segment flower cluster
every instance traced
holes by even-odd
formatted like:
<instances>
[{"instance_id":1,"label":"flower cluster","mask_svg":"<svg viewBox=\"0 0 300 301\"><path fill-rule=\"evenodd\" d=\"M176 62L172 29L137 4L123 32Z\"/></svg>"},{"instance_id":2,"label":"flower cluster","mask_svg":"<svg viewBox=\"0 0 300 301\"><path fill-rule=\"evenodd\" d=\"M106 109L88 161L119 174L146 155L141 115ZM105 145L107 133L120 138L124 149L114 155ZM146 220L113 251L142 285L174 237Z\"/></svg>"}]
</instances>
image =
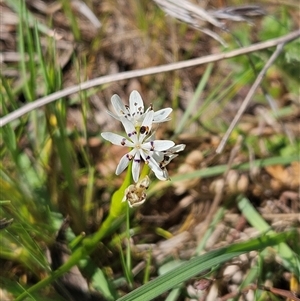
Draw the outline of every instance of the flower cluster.
<instances>
[{"instance_id":1,"label":"flower cluster","mask_svg":"<svg viewBox=\"0 0 300 301\"><path fill-rule=\"evenodd\" d=\"M121 158L116 170L116 174L119 175L126 169L130 162L132 162L132 175L134 182L138 182L140 174L141 164L143 162L149 166L159 180L165 180L169 179L166 166L174 158L179 155L177 153L185 148L183 144L175 146L175 142L168 140L154 140L155 133L150 132L154 123L160 123L170 120L169 116L172 111L171 107L154 112L151 105L145 112L143 100L137 91L133 91L130 95L129 102L129 106L123 104L118 95L113 95L111 101L116 114L108 111L109 115L122 122L126 133L127 137L122 136L111 132L105 132L100 135L113 144L132 149Z\"/></svg>"}]
</instances>

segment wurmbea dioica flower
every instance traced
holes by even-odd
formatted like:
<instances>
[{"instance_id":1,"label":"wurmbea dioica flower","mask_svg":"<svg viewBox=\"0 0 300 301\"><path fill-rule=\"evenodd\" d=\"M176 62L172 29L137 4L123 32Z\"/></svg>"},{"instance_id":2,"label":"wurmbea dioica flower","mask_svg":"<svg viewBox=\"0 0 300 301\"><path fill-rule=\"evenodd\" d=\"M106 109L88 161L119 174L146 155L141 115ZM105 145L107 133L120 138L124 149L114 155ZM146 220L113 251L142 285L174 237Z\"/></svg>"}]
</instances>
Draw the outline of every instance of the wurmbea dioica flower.
<instances>
[{"instance_id":1,"label":"wurmbea dioica flower","mask_svg":"<svg viewBox=\"0 0 300 301\"><path fill-rule=\"evenodd\" d=\"M116 174L118 175L126 169L130 161L132 161L132 176L134 181L137 182L140 174L141 162L144 161L152 170L158 179L166 180L165 173L159 165L155 158L163 158L163 152L173 147L175 143L169 140L153 140L153 135L148 136L150 133L152 126L154 114L154 110L149 110L145 115L140 127L136 127L130 120L125 117L119 117L126 131L128 138L125 138L115 133L107 132L102 133L101 136L115 145L131 147L133 149L122 157L116 169Z\"/></svg>"},{"instance_id":2,"label":"wurmbea dioica flower","mask_svg":"<svg viewBox=\"0 0 300 301\"><path fill-rule=\"evenodd\" d=\"M144 104L142 99L139 93L135 90L131 92L129 99L129 106L123 104L119 96L115 94L112 96L111 101L114 109L116 113L116 115L109 111L106 112L110 115L116 119L121 121L122 117L124 117L133 123L133 125L138 127L141 126L142 122L149 111L153 110L151 105L144 113ZM167 121L171 119L168 117L172 111L172 108L165 108L154 112L153 117L152 123L159 123Z\"/></svg>"}]
</instances>

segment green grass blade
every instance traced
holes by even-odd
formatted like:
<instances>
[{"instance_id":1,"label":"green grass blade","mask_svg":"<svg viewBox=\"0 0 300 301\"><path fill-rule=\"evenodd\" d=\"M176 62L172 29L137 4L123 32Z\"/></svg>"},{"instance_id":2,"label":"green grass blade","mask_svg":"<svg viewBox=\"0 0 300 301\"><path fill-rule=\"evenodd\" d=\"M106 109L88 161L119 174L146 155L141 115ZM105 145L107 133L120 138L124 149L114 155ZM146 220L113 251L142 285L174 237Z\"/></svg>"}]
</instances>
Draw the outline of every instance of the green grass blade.
<instances>
[{"instance_id":1,"label":"green grass blade","mask_svg":"<svg viewBox=\"0 0 300 301\"><path fill-rule=\"evenodd\" d=\"M21 3L20 7L19 16L20 20L18 28L18 34L19 38L18 43L18 49L20 53L21 57L20 63L20 68L22 76L24 94L27 100L31 101L34 99L32 99L28 83L27 74L26 60L27 60L25 48L25 39L27 34L28 36L29 32L29 28L24 12L25 8L24 7L25 3L20 1Z\"/></svg>"},{"instance_id":2,"label":"green grass blade","mask_svg":"<svg viewBox=\"0 0 300 301\"><path fill-rule=\"evenodd\" d=\"M95 273L93 274L92 281L93 288L101 292L107 301L111 301L115 300L115 296L114 295L111 291L111 288L109 283L101 269L97 268Z\"/></svg>"},{"instance_id":3,"label":"green grass blade","mask_svg":"<svg viewBox=\"0 0 300 301\"><path fill-rule=\"evenodd\" d=\"M36 83L37 73L35 60L35 56L36 56L34 43L31 29L29 28L28 17L28 12L29 11L25 10L24 15L26 30L25 40L26 44L26 53L28 56L28 68L29 72L28 87L30 95L30 100L32 101L37 98L36 97Z\"/></svg>"},{"instance_id":4,"label":"green grass blade","mask_svg":"<svg viewBox=\"0 0 300 301\"><path fill-rule=\"evenodd\" d=\"M198 85L192 100L190 102L186 111L185 112L178 125L175 129L175 134L177 135L182 132L182 131L186 124L195 106L209 79L213 66L213 64L209 64L206 69L205 72Z\"/></svg>"},{"instance_id":5,"label":"green grass blade","mask_svg":"<svg viewBox=\"0 0 300 301\"><path fill-rule=\"evenodd\" d=\"M211 236L215 229L215 228L219 222L220 222L223 217L225 213L225 207L221 207L216 213L209 227L205 233L203 237L197 247L196 252L197 255L200 255L203 250L204 250L206 243Z\"/></svg>"},{"instance_id":6,"label":"green grass blade","mask_svg":"<svg viewBox=\"0 0 300 301\"><path fill-rule=\"evenodd\" d=\"M4 115L8 114L7 109L5 106L7 104L11 105L14 110L16 110L18 107L14 94L11 87L8 83L8 79L6 78L0 73L0 79L3 88L0 91L1 102ZM6 111L3 110L6 109Z\"/></svg>"},{"instance_id":7,"label":"green grass blade","mask_svg":"<svg viewBox=\"0 0 300 301\"><path fill-rule=\"evenodd\" d=\"M245 242L239 243L223 248L209 252L201 256L192 259L171 271L153 280L141 287L135 290L121 298L117 301L146 301L151 300L177 285L203 272L244 253L254 250L261 250L267 247L276 245L292 237L295 237L295 232L287 232L285 233L265 235Z\"/></svg>"},{"instance_id":8,"label":"green grass blade","mask_svg":"<svg viewBox=\"0 0 300 301\"><path fill-rule=\"evenodd\" d=\"M68 0L63 0L59 1L61 2L63 9L70 22L71 27L76 41L79 41L80 39L80 33L78 25L76 18L76 16L73 11L71 6L71 2Z\"/></svg>"},{"instance_id":9,"label":"green grass blade","mask_svg":"<svg viewBox=\"0 0 300 301\"><path fill-rule=\"evenodd\" d=\"M172 176L170 181L161 182L157 183L154 187L149 190L147 194L149 196L153 195L156 192L162 191L163 188L170 186L175 182L189 179L200 178L207 178L220 175L224 173L228 168L228 164L224 165L221 165L205 168L192 172L181 175ZM259 159L252 162L243 163L234 165L230 168L237 170L244 171L250 170L251 167L256 167L261 168L267 166L279 164L286 165L299 160L298 155L293 155L291 156L287 156L283 157L281 156L263 159Z\"/></svg>"},{"instance_id":10,"label":"green grass blade","mask_svg":"<svg viewBox=\"0 0 300 301\"><path fill-rule=\"evenodd\" d=\"M20 14L22 10L22 6L24 1L20 0L19 1L13 0L7 0L5 1L12 10ZM40 32L50 35L51 34L53 34L53 31L48 27L41 23L37 23L38 28ZM27 9L28 21L31 27L34 23L36 19L35 18Z\"/></svg>"},{"instance_id":11,"label":"green grass blade","mask_svg":"<svg viewBox=\"0 0 300 301\"><path fill-rule=\"evenodd\" d=\"M275 233L274 231L270 230L271 228L258 212L252 205L248 199L241 195L238 199L238 206L241 211L251 225L263 233L264 232L269 231L269 233ZM278 245L274 247L278 254L282 258L282 263L285 267L296 275L300 275L299 265L300 263L300 256L295 254L286 243L283 242Z\"/></svg>"},{"instance_id":12,"label":"green grass blade","mask_svg":"<svg viewBox=\"0 0 300 301\"><path fill-rule=\"evenodd\" d=\"M34 31L35 41L35 45L37 52L38 58L40 65L41 71L45 85L46 89L45 90L45 94L49 93L50 89L49 84L49 78L47 69L44 55L42 51L40 40L39 32L38 31L38 27L36 23L35 22Z\"/></svg>"}]
</instances>

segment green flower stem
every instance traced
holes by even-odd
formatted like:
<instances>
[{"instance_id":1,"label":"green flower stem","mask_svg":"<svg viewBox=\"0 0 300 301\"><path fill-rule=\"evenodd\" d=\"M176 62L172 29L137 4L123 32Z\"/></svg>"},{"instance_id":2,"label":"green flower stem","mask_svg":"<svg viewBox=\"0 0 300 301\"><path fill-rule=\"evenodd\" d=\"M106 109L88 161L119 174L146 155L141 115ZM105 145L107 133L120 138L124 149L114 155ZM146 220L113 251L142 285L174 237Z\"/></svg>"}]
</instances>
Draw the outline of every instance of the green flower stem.
<instances>
[{"instance_id":1,"label":"green flower stem","mask_svg":"<svg viewBox=\"0 0 300 301\"><path fill-rule=\"evenodd\" d=\"M109 215L101 225L97 232L90 237L83 239L81 246L76 249L70 257L68 261L61 266L47 277L40 281L18 296L14 301L21 301L32 293L47 286L67 272L82 259L89 255L89 254L93 252L99 242L106 236L118 227L124 221L126 210L126 206L129 205L125 202L121 202L124 195L126 189L131 183L131 165L129 165L126 176L122 185L119 190L118 190L113 194L112 199Z\"/></svg>"},{"instance_id":2,"label":"green flower stem","mask_svg":"<svg viewBox=\"0 0 300 301\"><path fill-rule=\"evenodd\" d=\"M132 267L131 258L131 254L130 235L130 208L128 204L127 203L126 218L126 233L127 239L126 258L126 267L128 271L129 278L128 279L130 286L132 287L133 282Z\"/></svg>"},{"instance_id":3,"label":"green flower stem","mask_svg":"<svg viewBox=\"0 0 300 301\"><path fill-rule=\"evenodd\" d=\"M82 233L74 238L69 244L69 248L72 250L76 248L76 247L80 245L80 244L83 240L85 238L85 234L83 231Z\"/></svg>"},{"instance_id":4,"label":"green flower stem","mask_svg":"<svg viewBox=\"0 0 300 301\"><path fill-rule=\"evenodd\" d=\"M140 179L142 179L147 175L149 175L150 171L150 167L146 164L145 163L142 169L141 176L140 174Z\"/></svg>"}]
</instances>

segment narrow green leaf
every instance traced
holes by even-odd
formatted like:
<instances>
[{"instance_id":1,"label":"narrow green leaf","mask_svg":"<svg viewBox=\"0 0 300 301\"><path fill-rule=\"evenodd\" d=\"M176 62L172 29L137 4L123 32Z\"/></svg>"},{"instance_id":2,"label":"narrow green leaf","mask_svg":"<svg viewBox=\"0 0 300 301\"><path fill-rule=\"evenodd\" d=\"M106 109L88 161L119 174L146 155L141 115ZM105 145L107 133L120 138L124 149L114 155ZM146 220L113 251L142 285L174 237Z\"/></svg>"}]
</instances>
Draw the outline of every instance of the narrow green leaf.
<instances>
[{"instance_id":1,"label":"narrow green leaf","mask_svg":"<svg viewBox=\"0 0 300 301\"><path fill-rule=\"evenodd\" d=\"M188 106L185 112L178 125L175 129L175 133L176 135L180 133L181 133L187 122L190 116L193 111L196 104L207 83L213 67L213 64L209 64L206 69L204 74L201 79L199 83L191 101L190 101Z\"/></svg>"},{"instance_id":2,"label":"narrow green leaf","mask_svg":"<svg viewBox=\"0 0 300 301\"><path fill-rule=\"evenodd\" d=\"M273 234L276 233L270 229L272 228L268 224L262 217L259 213L252 205L246 197L240 196L238 199L238 206L241 211L246 218L248 222L262 233L268 231ZM282 258L282 263L285 267L296 275L300 274L299 266L300 264L300 256L295 254L286 243L283 242L278 245L274 247L278 254Z\"/></svg>"},{"instance_id":3,"label":"narrow green leaf","mask_svg":"<svg viewBox=\"0 0 300 301\"><path fill-rule=\"evenodd\" d=\"M97 268L92 278L92 284L93 288L101 292L107 301L109 301L116 300L111 292L109 283L101 269Z\"/></svg>"},{"instance_id":4,"label":"narrow green leaf","mask_svg":"<svg viewBox=\"0 0 300 301\"><path fill-rule=\"evenodd\" d=\"M288 232L273 235L275 234L261 236L257 238L249 240L250 241L235 244L227 247L212 251L198 257L192 258L192 259L171 271L153 280L131 292L123 297L118 299L118 301L145 301L152 300L166 291L195 276L203 272L244 253L254 250L261 250L269 246L277 245L282 242L292 237L295 237L295 232Z\"/></svg>"},{"instance_id":5,"label":"narrow green leaf","mask_svg":"<svg viewBox=\"0 0 300 301\"><path fill-rule=\"evenodd\" d=\"M40 67L42 71L43 81L46 87L45 91L46 95L50 92L50 87L49 78L46 65L45 58L45 57L42 51L40 40L37 23L35 22L34 30L35 42L35 47L37 51L39 63L40 63Z\"/></svg>"},{"instance_id":6,"label":"narrow green leaf","mask_svg":"<svg viewBox=\"0 0 300 301\"><path fill-rule=\"evenodd\" d=\"M13 0L6 0L6 3L16 12L20 14L23 8L22 7L24 1L20 0L19 1ZM53 34L53 31L48 27L41 23L37 23L38 28L40 32L47 34ZM28 17L28 21L31 26L33 26L35 19L33 15L28 11L27 13Z\"/></svg>"},{"instance_id":7,"label":"narrow green leaf","mask_svg":"<svg viewBox=\"0 0 300 301\"><path fill-rule=\"evenodd\" d=\"M160 182L148 191L148 196L152 196L155 192L162 191L166 187L171 186L174 182L197 178L207 178L220 175L224 173L228 168L228 164L224 165L221 165L205 168L181 175L176 175L171 177L171 181ZM231 168L242 171L246 171L253 167L257 167L261 168L267 166L279 164L286 165L299 160L298 155L289 156L283 157L282 156L256 160L250 163L250 162L233 165Z\"/></svg>"}]
</instances>

